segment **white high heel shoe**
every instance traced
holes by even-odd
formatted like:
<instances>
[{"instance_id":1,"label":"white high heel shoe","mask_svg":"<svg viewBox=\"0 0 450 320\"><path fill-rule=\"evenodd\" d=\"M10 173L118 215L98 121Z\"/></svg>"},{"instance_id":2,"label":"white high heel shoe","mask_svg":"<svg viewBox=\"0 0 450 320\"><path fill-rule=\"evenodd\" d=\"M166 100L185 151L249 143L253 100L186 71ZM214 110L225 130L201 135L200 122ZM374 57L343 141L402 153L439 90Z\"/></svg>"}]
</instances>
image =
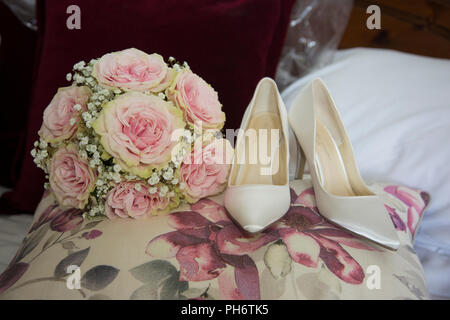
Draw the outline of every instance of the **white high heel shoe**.
<instances>
[{"instance_id":1,"label":"white high heel shoe","mask_svg":"<svg viewBox=\"0 0 450 320\"><path fill-rule=\"evenodd\" d=\"M390 249L397 249L400 244L392 222L381 200L372 192L368 188L362 179L356 164L351 144L339 114L328 90L323 82L319 79L315 79L302 89L294 101L289 113L289 122L300 144L302 151L302 165L298 177L302 178L305 159L308 161L318 209L325 218L352 232Z\"/></svg>"},{"instance_id":2,"label":"white high heel shoe","mask_svg":"<svg viewBox=\"0 0 450 320\"><path fill-rule=\"evenodd\" d=\"M231 216L247 231L253 233L261 231L282 217L290 207L290 195L288 171L289 149L287 112L274 81L269 78L264 78L258 83L253 97L244 115L237 141L227 189L225 193L224 204ZM269 155L268 160L260 159Z\"/></svg>"}]
</instances>

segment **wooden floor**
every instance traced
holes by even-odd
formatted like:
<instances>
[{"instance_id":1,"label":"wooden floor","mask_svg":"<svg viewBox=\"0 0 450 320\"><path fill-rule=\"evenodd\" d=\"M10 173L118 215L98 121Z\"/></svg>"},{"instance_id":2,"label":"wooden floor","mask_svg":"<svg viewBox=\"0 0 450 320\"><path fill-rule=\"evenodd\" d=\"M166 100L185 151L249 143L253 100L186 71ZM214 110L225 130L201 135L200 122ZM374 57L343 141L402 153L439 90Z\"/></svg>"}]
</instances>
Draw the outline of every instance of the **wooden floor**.
<instances>
[{"instance_id":1,"label":"wooden floor","mask_svg":"<svg viewBox=\"0 0 450 320\"><path fill-rule=\"evenodd\" d=\"M384 48L393 49L428 56L444 58L450 58L450 0L355 0L353 10L347 27L340 44L339 48L346 48L362 46L365 47ZM381 30L369 30L366 26L366 21L370 14L366 13L367 6L377 4L381 10Z\"/></svg>"}]
</instances>

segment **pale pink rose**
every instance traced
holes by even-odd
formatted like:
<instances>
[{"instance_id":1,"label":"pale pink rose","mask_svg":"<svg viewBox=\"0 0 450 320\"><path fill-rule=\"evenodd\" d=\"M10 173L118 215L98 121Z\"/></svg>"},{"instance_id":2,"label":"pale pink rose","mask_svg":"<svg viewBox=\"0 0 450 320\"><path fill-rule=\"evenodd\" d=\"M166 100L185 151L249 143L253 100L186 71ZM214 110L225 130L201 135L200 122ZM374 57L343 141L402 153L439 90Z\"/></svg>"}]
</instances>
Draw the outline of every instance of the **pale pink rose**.
<instances>
[{"instance_id":1,"label":"pale pink rose","mask_svg":"<svg viewBox=\"0 0 450 320\"><path fill-rule=\"evenodd\" d=\"M106 151L115 158L123 168L141 177L148 178L151 174L153 168L164 166L171 159L171 150L178 142L171 137L174 131L185 127L182 117L182 113L171 104L156 96L135 92L128 92L105 104L98 118L93 124L94 131L101 136L101 142Z\"/></svg>"},{"instance_id":2,"label":"pale pink rose","mask_svg":"<svg viewBox=\"0 0 450 320\"><path fill-rule=\"evenodd\" d=\"M175 75L174 71L168 67L161 56L157 54L148 54L135 48L131 48L125 50L107 54L101 57L95 64L93 68L93 75L102 86L109 88L120 88L124 90L145 91L160 92L169 86L171 81Z\"/></svg>"},{"instance_id":3,"label":"pale pink rose","mask_svg":"<svg viewBox=\"0 0 450 320\"><path fill-rule=\"evenodd\" d=\"M221 111L222 106L219 101L217 92L199 76L185 69L178 73L173 83L167 90L167 95L174 104L183 110L186 122L193 124L197 122L201 122L203 128L210 129L220 129L223 127L225 120L225 113Z\"/></svg>"},{"instance_id":4,"label":"pale pink rose","mask_svg":"<svg viewBox=\"0 0 450 320\"><path fill-rule=\"evenodd\" d=\"M58 142L72 138L76 132L80 121L80 114L86 110L87 110L87 103L91 95L91 90L87 87L70 86L70 87L59 88L57 93L44 111L43 122L39 134L46 142ZM78 104L82 108L78 111L73 108Z\"/></svg>"},{"instance_id":5,"label":"pale pink rose","mask_svg":"<svg viewBox=\"0 0 450 320\"><path fill-rule=\"evenodd\" d=\"M227 139L215 139L210 143L203 147L201 152L198 152L194 149L189 156L186 157L181 165L179 174L180 176L180 181L183 185L182 191L185 195L188 201L192 203L197 201L202 198L218 194L225 189L230 169L230 161L232 157L232 148Z\"/></svg>"},{"instance_id":6,"label":"pale pink rose","mask_svg":"<svg viewBox=\"0 0 450 320\"><path fill-rule=\"evenodd\" d=\"M158 192L151 194L148 191L148 187L140 181L126 181L119 184L107 194L107 198L105 204L105 214L111 219L119 217L124 218L130 217L135 218L141 218L158 212L158 211L167 209L170 203L168 197L161 197ZM140 186L139 191L136 187L136 184Z\"/></svg>"},{"instance_id":7,"label":"pale pink rose","mask_svg":"<svg viewBox=\"0 0 450 320\"><path fill-rule=\"evenodd\" d=\"M96 181L96 174L89 166L87 161L79 157L77 147L73 144L71 144L66 147L62 147L56 151L51 159L49 166L49 177L50 187L60 205L83 209L87 202L90 194L94 189Z\"/></svg>"}]
</instances>

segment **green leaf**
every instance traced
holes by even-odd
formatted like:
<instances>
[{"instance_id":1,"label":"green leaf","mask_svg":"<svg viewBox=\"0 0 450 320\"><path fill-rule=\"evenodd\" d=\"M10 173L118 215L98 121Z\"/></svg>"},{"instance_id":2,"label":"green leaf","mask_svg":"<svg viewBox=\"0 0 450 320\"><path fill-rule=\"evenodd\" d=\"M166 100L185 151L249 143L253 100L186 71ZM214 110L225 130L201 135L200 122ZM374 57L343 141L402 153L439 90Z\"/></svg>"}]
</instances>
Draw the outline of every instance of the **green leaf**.
<instances>
[{"instance_id":1,"label":"green leaf","mask_svg":"<svg viewBox=\"0 0 450 320\"><path fill-rule=\"evenodd\" d=\"M15 260L16 262L21 260L22 259L37 247L38 245L42 240L46 234L49 228L48 224L44 224L38 229L34 231L25 238L23 244L22 248L20 252L17 256Z\"/></svg>"},{"instance_id":2,"label":"green leaf","mask_svg":"<svg viewBox=\"0 0 450 320\"><path fill-rule=\"evenodd\" d=\"M269 270L274 278L278 280L278 279L286 277L291 271L292 258L290 256L286 247L283 243L279 244L277 243L272 243L267 249L264 256L264 262L266 266Z\"/></svg>"},{"instance_id":3,"label":"green leaf","mask_svg":"<svg viewBox=\"0 0 450 320\"><path fill-rule=\"evenodd\" d=\"M187 291L189 288L189 282L185 281L179 281L179 291L180 293L183 292ZM179 279L179 272L177 275L177 279Z\"/></svg>"},{"instance_id":4,"label":"green leaf","mask_svg":"<svg viewBox=\"0 0 450 320\"><path fill-rule=\"evenodd\" d=\"M158 297L162 300L172 300L179 299L180 287L181 284L177 277L171 277L164 281L160 291L160 297Z\"/></svg>"},{"instance_id":5,"label":"green leaf","mask_svg":"<svg viewBox=\"0 0 450 320\"><path fill-rule=\"evenodd\" d=\"M83 276L81 280L81 284L83 287L93 291L97 291L102 289L109 285L117 276L120 270L111 266L107 265L98 265L88 270Z\"/></svg>"},{"instance_id":6,"label":"green leaf","mask_svg":"<svg viewBox=\"0 0 450 320\"><path fill-rule=\"evenodd\" d=\"M91 229L95 227L101 222L104 220L95 220L97 221L93 221L86 224L83 229L86 230Z\"/></svg>"},{"instance_id":7,"label":"green leaf","mask_svg":"<svg viewBox=\"0 0 450 320\"><path fill-rule=\"evenodd\" d=\"M414 280L411 278L407 276L398 275L394 274L394 278L395 277L418 299L422 300L427 298L427 294L414 284Z\"/></svg>"},{"instance_id":8,"label":"green leaf","mask_svg":"<svg viewBox=\"0 0 450 320\"><path fill-rule=\"evenodd\" d=\"M67 268L71 265L75 265L80 267L86 258L90 250L90 247L87 248L79 251L77 251L69 255L60 261L56 267L54 273L55 277L60 278L61 278L67 275Z\"/></svg>"},{"instance_id":9,"label":"green leaf","mask_svg":"<svg viewBox=\"0 0 450 320\"><path fill-rule=\"evenodd\" d=\"M134 268L130 270L132 276L143 283L147 283L151 282L160 284L159 283L169 278L173 277L178 276L178 271L171 263L164 260L156 260L147 262Z\"/></svg>"},{"instance_id":10,"label":"green leaf","mask_svg":"<svg viewBox=\"0 0 450 320\"><path fill-rule=\"evenodd\" d=\"M175 277L171 277L161 282L158 286L154 283L147 283L135 290L131 295L130 299L135 300L176 300L180 299L180 290L186 285L176 279Z\"/></svg>"},{"instance_id":11,"label":"green leaf","mask_svg":"<svg viewBox=\"0 0 450 320\"><path fill-rule=\"evenodd\" d=\"M76 234L77 233L81 230L83 229L83 224L80 224L78 225L73 229L70 231L70 234L71 236Z\"/></svg>"},{"instance_id":12,"label":"green leaf","mask_svg":"<svg viewBox=\"0 0 450 320\"><path fill-rule=\"evenodd\" d=\"M157 289L153 284L149 283L150 284L145 284L134 291L130 297L131 300L157 300L158 298L158 294Z\"/></svg>"},{"instance_id":13,"label":"green leaf","mask_svg":"<svg viewBox=\"0 0 450 320\"><path fill-rule=\"evenodd\" d=\"M180 294L188 289L189 285L187 281L179 281L179 273L175 267L171 263L164 260L156 260L147 262L132 269L130 271L134 278L140 281L144 284L133 292L130 298L135 300L150 299L156 299L167 300L180 299L181 295Z\"/></svg>"},{"instance_id":14,"label":"green leaf","mask_svg":"<svg viewBox=\"0 0 450 320\"><path fill-rule=\"evenodd\" d=\"M66 241L62 243L62 247L67 250L72 250L76 248L76 246L73 241Z\"/></svg>"},{"instance_id":15,"label":"green leaf","mask_svg":"<svg viewBox=\"0 0 450 320\"><path fill-rule=\"evenodd\" d=\"M189 288L189 289L184 291L182 294L182 298L185 299L192 299L200 297L205 291L204 289L196 288Z\"/></svg>"},{"instance_id":16,"label":"green leaf","mask_svg":"<svg viewBox=\"0 0 450 320\"><path fill-rule=\"evenodd\" d=\"M43 250L45 250L53 244L61 234L62 233L53 233L46 241L43 246Z\"/></svg>"}]
</instances>

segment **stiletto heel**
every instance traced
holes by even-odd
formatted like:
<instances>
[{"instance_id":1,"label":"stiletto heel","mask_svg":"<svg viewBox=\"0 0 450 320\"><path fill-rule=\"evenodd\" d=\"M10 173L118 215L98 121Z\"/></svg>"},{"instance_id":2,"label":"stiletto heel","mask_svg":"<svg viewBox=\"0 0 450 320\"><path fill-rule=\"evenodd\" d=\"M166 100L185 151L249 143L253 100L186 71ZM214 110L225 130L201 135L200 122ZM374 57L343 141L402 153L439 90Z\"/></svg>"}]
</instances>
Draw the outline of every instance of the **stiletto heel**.
<instances>
[{"instance_id":1,"label":"stiletto heel","mask_svg":"<svg viewBox=\"0 0 450 320\"><path fill-rule=\"evenodd\" d=\"M300 164L297 173L297 179L301 180L302 178L303 180L304 171L306 163L306 157L304 152L300 145L299 147L301 159L300 162Z\"/></svg>"},{"instance_id":2,"label":"stiletto heel","mask_svg":"<svg viewBox=\"0 0 450 320\"><path fill-rule=\"evenodd\" d=\"M252 233L261 231L282 217L288 211L290 204L289 174L288 170L289 164L288 124L286 109L274 81L269 78L264 78L258 83L253 97L244 115L237 141L227 189L225 193L224 204L231 216L247 231ZM260 161L252 164L250 152L260 144L260 138L266 139L269 157L269 166L263 166ZM245 138L249 132L254 134L259 142L247 143ZM267 136L263 136L260 130L268 130L270 134L270 143ZM273 140L274 128L278 134L278 140ZM273 142L279 143L277 147L272 146Z\"/></svg>"},{"instance_id":3,"label":"stiletto heel","mask_svg":"<svg viewBox=\"0 0 450 320\"><path fill-rule=\"evenodd\" d=\"M325 218L352 232L390 249L397 249L400 243L389 215L380 199L366 186L359 173L351 144L333 100L324 83L319 79L315 79L302 89L294 101L289 113L289 122L303 151L302 160L306 157L309 166L318 209ZM302 166L299 173L304 173Z\"/></svg>"}]
</instances>

